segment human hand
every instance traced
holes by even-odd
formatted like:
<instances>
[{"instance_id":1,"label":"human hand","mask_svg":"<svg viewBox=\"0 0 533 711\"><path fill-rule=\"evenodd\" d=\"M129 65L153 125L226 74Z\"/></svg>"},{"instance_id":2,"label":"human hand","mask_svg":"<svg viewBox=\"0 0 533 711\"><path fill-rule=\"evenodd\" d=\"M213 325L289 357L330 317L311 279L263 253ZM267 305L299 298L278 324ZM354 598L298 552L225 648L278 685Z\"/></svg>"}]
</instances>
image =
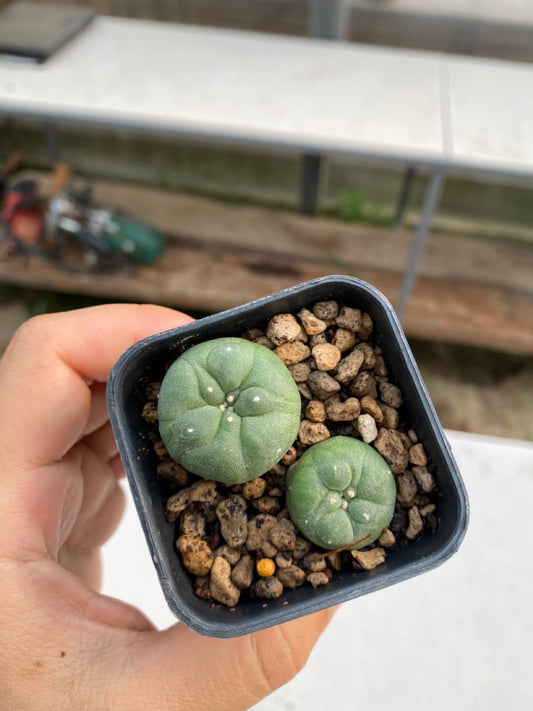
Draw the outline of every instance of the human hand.
<instances>
[{"instance_id":1,"label":"human hand","mask_svg":"<svg viewBox=\"0 0 533 711\"><path fill-rule=\"evenodd\" d=\"M28 321L17 333L0 363L0 402L2 410L0 436L0 707L8 711L160 711L238 711L252 706L299 671L332 613L326 611L244 637L228 640L204 638L180 624L158 632L140 611L125 603L99 594L100 572L99 548L116 528L125 503L119 480L122 469L107 414L105 387L111 366L125 349L142 337L184 324L191 318L173 310L153 306L111 305L40 317Z\"/></svg>"}]
</instances>

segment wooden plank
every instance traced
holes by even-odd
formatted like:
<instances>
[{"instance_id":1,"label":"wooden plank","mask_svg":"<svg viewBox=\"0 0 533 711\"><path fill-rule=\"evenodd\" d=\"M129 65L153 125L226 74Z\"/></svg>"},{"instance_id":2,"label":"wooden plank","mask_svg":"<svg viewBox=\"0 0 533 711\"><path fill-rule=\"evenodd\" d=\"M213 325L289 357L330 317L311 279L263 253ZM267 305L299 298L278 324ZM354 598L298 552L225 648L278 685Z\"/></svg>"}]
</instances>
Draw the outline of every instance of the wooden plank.
<instances>
[{"instance_id":1,"label":"wooden plank","mask_svg":"<svg viewBox=\"0 0 533 711\"><path fill-rule=\"evenodd\" d=\"M308 217L287 211L230 204L204 198L173 193L111 181L97 181L93 184L95 201L122 209L142 220L150 222L186 246L196 246L200 243L208 249L246 250L286 259L287 263L315 262L333 267L338 271L368 269L403 274L413 233L317 217ZM533 296L533 231L529 245L525 240L522 248L514 244L509 247L458 234L431 234L417 273L422 277L456 280L472 284L498 286ZM23 173L39 180L46 192L50 180L44 173Z\"/></svg>"},{"instance_id":2,"label":"wooden plank","mask_svg":"<svg viewBox=\"0 0 533 711\"><path fill-rule=\"evenodd\" d=\"M35 259L25 260L14 257L0 260L0 280L9 283L115 299L164 303L188 310L211 312L222 310L319 276L340 273L355 275L377 286L394 304L411 239L411 234L257 207L229 205L211 200L98 180L94 185L95 201L121 208L169 233L168 247L157 264L140 267L127 267L113 274L70 274ZM404 321L408 335L433 340L467 344L533 355L533 255L530 250L507 247L460 236L436 234L430 238ZM45 193L49 183L43 174L23 174L38 178Z\"/></svg>"},{"instance_id":3,"label":"wooden plank","mask_svg":"<svg viewBox=\"0 0 533 711\"><path fill-rule=\"evenodd\" d=\"M114 274L84 275L68 274L34 259L24 261L17 256L0 261L0 280L15 284L112 298L165 303L187 310L218 311L261 297L305 280L339 272L331 266L293 261L290 265L285 258L273 257L266 260L263 255L246 254L215 249L194 248L171 243L161 264L127 269ZM405 319L405 328L408 335L433 340L467 344L523 354L533 354L533 313L531 297L500 287L463 284L448 280L421 278L416 284ZM362 268L350 273L372 283L393 302L399 289L400 275Z\"/></svg>"}]
</instances>

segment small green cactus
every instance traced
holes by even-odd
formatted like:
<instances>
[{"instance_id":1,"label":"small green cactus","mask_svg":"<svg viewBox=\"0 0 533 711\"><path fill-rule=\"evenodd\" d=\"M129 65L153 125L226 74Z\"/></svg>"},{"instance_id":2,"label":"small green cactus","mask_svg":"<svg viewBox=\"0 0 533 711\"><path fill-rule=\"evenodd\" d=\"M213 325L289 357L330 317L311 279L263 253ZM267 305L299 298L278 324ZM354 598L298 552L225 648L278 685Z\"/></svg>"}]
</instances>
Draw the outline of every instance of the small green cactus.
<instances>
[{"instance_id":1,"label":"small green cactus","mask_svg":"<svg viewBox=\"0 0 533 711\"><path fill-rule=\"evenodd\" d=\"M230 484L243 483L265 473L281 459L296 438L299 429L301 405L299 391L287 368L277 356L265 347L240 338L221 338L199 344L186 351L172 364L164 378L159 395L158 408L160 435L171 457L190 471L203 477Z\"/></svg>"},{"instance_id":2,"label":"small green cactus","mask_svg":"<svg viewBox=\"0 0 533 711\"><path fill-rule=\"evenodd\" d=\"M395 509L396 489L394 478L386 462L376 450L362 441L347 436L336 436L310 447L296 463L291 466L287 474L287 506L292 520L306 538L327 550L337 549L370 535L354 548L364 547L378 538L391 521Z\"/></svg>"}]
</instances>

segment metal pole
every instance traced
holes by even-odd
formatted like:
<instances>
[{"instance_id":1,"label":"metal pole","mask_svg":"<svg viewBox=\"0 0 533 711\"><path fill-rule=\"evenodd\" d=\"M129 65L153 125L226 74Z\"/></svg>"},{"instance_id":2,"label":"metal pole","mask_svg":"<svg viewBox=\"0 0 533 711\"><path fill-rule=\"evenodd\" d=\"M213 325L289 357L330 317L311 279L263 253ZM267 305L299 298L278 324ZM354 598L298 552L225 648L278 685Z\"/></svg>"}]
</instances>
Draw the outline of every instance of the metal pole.
<instances>
[{"instance_id":1,"label":"metal pole","mask_svg":"<svg viewBox=\"0 0 533 711\"><path fill-rule=\"evenodd\" d=\"M342 40L347 39L349 13L350 9L348 0L308 0L308 36L321 39ZM318 202L320 183L320 176L323 170L324 159L320 155L314 154L305 154L302 158L302 170L300 207L302 212L306 214L315 214Z\"/></svg>"},{"instance_id":2,"label":"metal pole","mask_svg":"<svg viewBox=\"0 0 533 711\"><path fill-rule=\"evenodd\" d=\"M350 10L350 3L346 0L308 0L308 35L317 38L343 40L347 39L348 33L348 21Z\"/></svg>"},{"instance_id":3,"label":"metal pole","mask_svg":"<svg viewBox=\"0 0 533 711\"><path fill-rule=\"evenodd\" d=\"M425 194L421 212L420 222L414 237L410 252L405 269L404 276L397 302L396 311L400 320L403 318L409 297L415 281L417 268L429 233L433 216L439 201L442 190L444 178L444 174L442 170L435 170L432 174L428 185Z\"/></svg>"},{"instance_id":4,"label":"metal pole","mask_svg":"<svg viewBox=\"0 0 533 711\"><path fill-rule=\"evenodd\" d=\"M398 229L402 226L405 213L411 192L412 186L416 173L414 166L408 166L404 174L400 194L398 200L395 217L393 225L393 229Z\"/></svg>"},{"instance_id":5,"label":"metal pole","mask_svg":"<svg viewBox=\"0 0 533 711\"><path fill-rule=\"evenodd\" d=\"M322 159L320 155L312 154L304 154L302 157L302 174L300 203L301 211L305 214L312 215L316 213L316 209L320 184L320 176L322 168Z\"/></svg>"},{"instance_id":6,"label":"metal pole","mask_svg":"<svg viewBox=\"0 0 533 711\"><path fill-rule=\"evenodd\" d=\"M54 122L46 121L43 126L43 130L45 137L47 149L52 165L59 163L62 159L62 155L57 132Z\"/></svg>"}]
</instances>

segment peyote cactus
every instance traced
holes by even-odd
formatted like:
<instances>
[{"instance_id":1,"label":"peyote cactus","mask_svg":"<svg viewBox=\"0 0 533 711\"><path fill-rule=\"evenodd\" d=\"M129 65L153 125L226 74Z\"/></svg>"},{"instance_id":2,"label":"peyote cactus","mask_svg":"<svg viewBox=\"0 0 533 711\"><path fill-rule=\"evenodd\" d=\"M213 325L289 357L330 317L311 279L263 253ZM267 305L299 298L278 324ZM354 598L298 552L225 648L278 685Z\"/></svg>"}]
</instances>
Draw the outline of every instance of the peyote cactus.
<instances>
[{"instance_id":1,"label":"peyote cactus","mask_svg":"<svg viewBox=\"0 0 533 711\"><path fill-rule=\"evenodd\" d=\"M292 444L299 430L301 402L298 389L287 368L278 357L265 347L239 338L221 338L199 344L186 351L172 364L164 378L159 395L158 410L160 434L170 456L190 471L203 477L230 484L243 483L265 473L278 462Z\"/></svg>"},{"instance_id":2,"label":"peyote cactus","mask_svg":"<svg viewBox=\"0 0 533 711\"><path fill-rule=\"evenodd\" d=\"M396 488L394 478L387 464L380 454L369 445L359 440L344 436L336 436L310 447L296 463L291 466L287 474L287 506L292 520L309 540L330 551L339 548L372 534L354 548L364 547L378 538L391 521L394 511L396 496Z\"/></svg>"}]
</instances>

